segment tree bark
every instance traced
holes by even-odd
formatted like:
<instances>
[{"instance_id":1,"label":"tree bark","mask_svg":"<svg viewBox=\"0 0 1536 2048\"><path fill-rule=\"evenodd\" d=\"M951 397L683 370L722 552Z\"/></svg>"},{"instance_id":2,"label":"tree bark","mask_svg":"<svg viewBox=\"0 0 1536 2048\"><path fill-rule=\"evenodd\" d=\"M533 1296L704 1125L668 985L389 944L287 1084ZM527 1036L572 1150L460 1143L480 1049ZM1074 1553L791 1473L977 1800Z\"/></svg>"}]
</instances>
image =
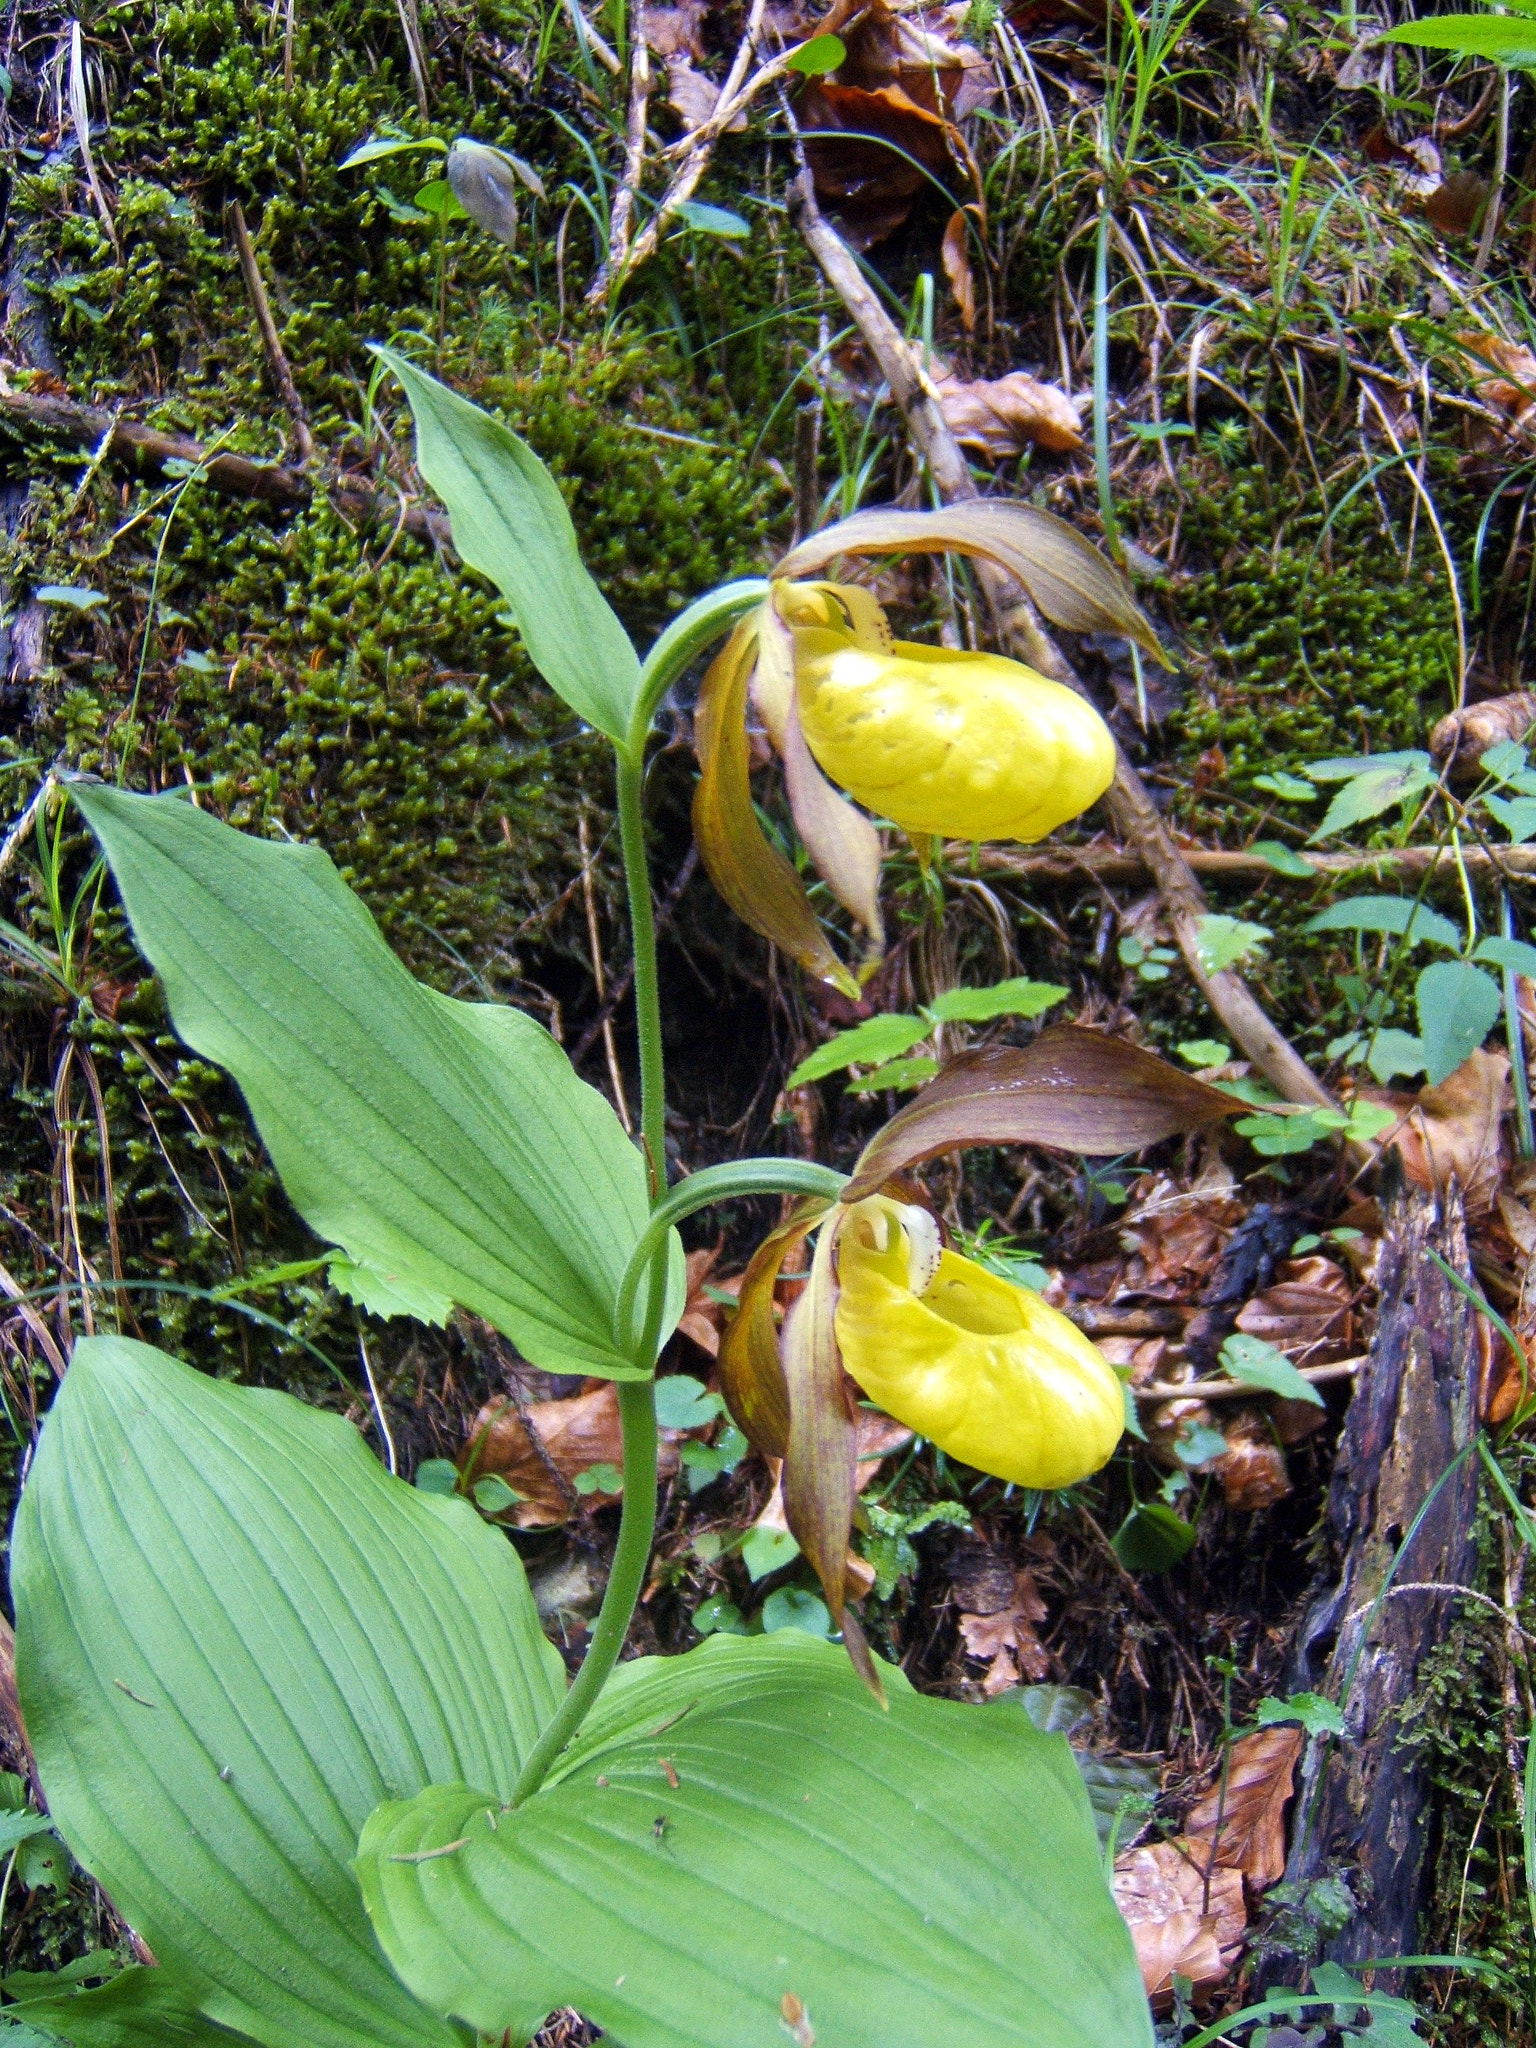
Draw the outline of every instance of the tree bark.
<instances>
[{"instance_id":1,"label":"tree bark","mask_svg":"<svg viewBox=\"0 0 1536 2048\"><path fill-rule=\"evenodd\" d=\"M1370 1358L1358 1376L1333 1472L1324 1525L1332 1557L1331 1583L1313 1598L1298 1638L1289 1679L1293 1690L1316 1690L1341 1704L1346 1735L1308 1745L1285 1881L1299 1885L1329 1875L1343 1876L1357 1900L1357 1916L1326 1945L1326 1956L1345 1965L1414 1952L1433 1845L1429 1782L1419 1761L1401 1743L1403 1720L1427 1654L1443 1638L1456 1587L1465 1586L1476 1566L1475 1513L1479 1473L1474 1450L1483 1356L1475 1310L1427 1254L1436 1249L1458 1273L1470 1272L1461 1200L1453 1187L1444 1201L1400 1186L1389 1203L1379 1272L1380 1316ZM1378 1988L1394 1989L1403 1972L1379 1971Z\"/></svg>"}]
</instances>

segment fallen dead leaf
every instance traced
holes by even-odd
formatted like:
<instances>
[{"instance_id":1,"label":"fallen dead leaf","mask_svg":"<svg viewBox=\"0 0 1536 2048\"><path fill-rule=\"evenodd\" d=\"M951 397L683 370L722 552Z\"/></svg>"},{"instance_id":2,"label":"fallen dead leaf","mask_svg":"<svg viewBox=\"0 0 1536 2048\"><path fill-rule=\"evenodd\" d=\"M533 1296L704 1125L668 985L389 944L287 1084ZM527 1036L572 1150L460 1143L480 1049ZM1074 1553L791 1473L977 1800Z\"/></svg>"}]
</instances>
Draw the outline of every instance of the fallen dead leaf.
<instances>
[{"instance_id":1,"label":"fallen dead leaf","mask_svg":"<svg viewBox=\"0 0 1536 2048\"><path fill-rule=\"evenodd\" d=\"M1454 781L1474 782L1481 777L1480 755L1503 741L1524 741L1536 725L1536 692L1519 691L1482 701L1446 715L1435 725L1430 736L1430 752L1437 766L1450 765Z\"/></svg>"},{"instance_id":2,"label":"fallen dead leaf","mask_svg":"<svg viewBox=\"0 0 1536 2048\"><path fill-rule=\"evenodd\" d=\"M1015 370L996 380L964 380L947 370L936 377L935 384L946 423L960 444L978 449L990 460L997 463L1015 457L1029 444L1057 452L1075 452L1084 445L1077 409L1061 390Z\"/></svg>"},{"instance_id":3,"label":"fallen dead leaf","mask_svg":"<svg viewBox=\"0 0 1536 2048\"><path fill-rule=\"evenodd\" d=\"M531 1403L522 1411L506 1397L497 1397L479 1411L460 1462L476 1479L498 1474L522 1498L499 1519L507 1526L526 1529L556 1526L571 1519L586 1505L600 1505L616 1497L602 1492L583 1497L575 1493L575 1477L601 1463L621 1467L623 1446L615 1384L607 1381L573 1398ZM679 1462L674 1433L663 1431L658 1465L663 1478L675 1475Z\"/></svg>"},{"instance_id":4,"label":"fallen dead leaf","mask_svg":"<svg viewBox=\"0 0 1536 2048\"><path fill-rule=\"evenodd\" d=\"M984 1612L962 1612L958 1622L968 1657L987 1666L981 1682L982 1695L989 1700L1026 1680L1037 1682L1049 1676L1054 1665L1051 1655L1039 1638L1036 1625L1047 1619L1048 1610L1028 1569L1018 1569L1011 1574L1012 1581L998 1605Z\"/></svg>"},{"instance_id":5,"label":"fallen dead leaf","mask_svg":"<svg viewBox=\"0 0 1536 2048\"><path fill-rule=\"evenodd\" d=\"M680 117L686 131L690 133L702 126L713 115L719 101L721 87L693 67L686 53L679 52L667 58L668 103ZM725 133L743 132L747 126L747 116L743 109L726 124Z\"/></svg>"},{"instance_id":6,"label":"fallen dead leaf","mask_svg":"<svg viewBox=\"0 0 1536 2048\"><path fill-rule=\"evenodd\" d=\"M1265 1420L1244 1417L1231 1424L1225 1432L1228 1449L1210 1468L1221 1480L1226 1505L1240 1512L1255 1512L1273 1505L1293 1492L1284 1453ZM1312 1413L1320 1413L1309 1404L1301 1403Z\"/></svg>"},{"instance_id":7,"label":"fallen dead leaf","mask_svg":"<svg viewBox=\"0 0 1536 2048\"><path fill-rule=\"evenodd\" d=\"M1317 1363L1323 1350L1343 1355L1352 1337L1352 1283L1341 1267L1321 1254L1282 1262L1276 1270L1276 1283L1253 1296L1236 1316L1236 1329L1263 1339L1289 1355L1306 1354L1306 1362Z\"/></svg>"},{"instance_id":8,"label":"fallen dead leaf","mask_svg":"<svg viewBox=\"0 0 1536 2048\"><path fill-rule=\"evenodd\" d=\"M721 1252L718 1246L688 1253L686 1259L686 1293L684 1309L678 1323L678 1330L714 1359L718 1354L720 1336L727 1314L725 1305L716 1300L708 1289L734 1294L739 1288L741 1275L717 1280L714 1272Z\"/></svg>"},{"instance_id":9,"label":"fallen dead leaf","mask_svg":"<svg viewBox=\"0 0 1536 2048\"><path fill-rule=\"evenodd\" d=\"M1225 1785L1219 1780L1192 1808L1185 1822L1186 1837L1210 1844L1218 1867L1240 1871L1256 1891L1278 1882L1286 1863L1285 1808L1293 1794L1295 1770L1305 1740L1301 1729L1292 1725L1261 1729L1236 1741L1230 1750Z\"/></svg>"},{"instance_id":10,"label":"fallen dead leaf","mask_svg":"<svg viewBox=\"0 0 1536 2048\"><path fill-rule=\"evenodd\" d=\"M644 6L641 13L642 30L646 43L653 52L665 60L681 54L696 61L703 61L706 53L702 39L702 25L708 11L707 0L679 0L679 4Z\"/></svg>"},{"instance_id":11,"label":"fallen dead leaf","mask_svg":"<svg viewBox=\"0 0 1536 2048\"><path fill-rule=\"evenodd\" d=\"M1492 332L1462 332L1455 338L1466 359L1474 391L1489 405L1505 414L1514 426L1524 425L1536 404L1536 357L1530 350Z\"/></svg>"},{"instance_id":12,"label":"fallen dead leaf","mask_svg":"<svg viewBox=\"0 0 1536 2048\"><path fill-rule=\"evenodd\" d=\"M1146 1993L1161 2012L1171 2002L1173 1976L1188 1978L1197 1994L1210 1991L1226 1980L1237 1957L1247 1921L1242 1875L1237 1869L1213 1868L1207 1877L1203 1845L1181 1839L1133 1848L1117 1857L1111 1886L1119 1909L1130 1930Z\"/></svg>"},{"instance_id":13,"label":"fallen dead leaf","mask_svg":"<svg viewBox=\"0 0 1536 2048\"><path fill-rule=\"evenodd\" d=\"M1465 169L1454 172L1424 198L1424 216L1439 233L1449 238L1459 238L1469 235L1477 224L1490 190L1488 181L1477 172Z\"/></svg>"},{"instance_id":14,"label":"fallen dead leaf","mask_svg":"<svg viewBox=\"0 0 1536 2048\"><path fill-rule=\"evenodd\" d=\"M1459 1185L1469 1220L1486 1214L1495 1206L1507 1165L1503 1143L1503 1122L1511 1101L1508 1057L1504 1053L1478 1049L1440 1085L1410 1095L1404 1092L1361 1088L1360 1093L1398 1111L1401 1120L1397 1128L1383 1133L1383 1142L1398 1147L1407 1179L1419 1188L1443 1192L1453 1177Z\"/></svg>"},{"instance_id":15,"label":"fallen dead leaf","mask_svg":"<svg viewBox=\"0 0 1536 2048\"><path fill-rule=\"evenodd\" d=\"M941 254L944 269L952 290L966 333L974 332L976 320L976 299L974 278L970 261L968 243L969 232L968 217L969 209L959 207L952 215L943 238Z\"/></svg>"}]
</instances>

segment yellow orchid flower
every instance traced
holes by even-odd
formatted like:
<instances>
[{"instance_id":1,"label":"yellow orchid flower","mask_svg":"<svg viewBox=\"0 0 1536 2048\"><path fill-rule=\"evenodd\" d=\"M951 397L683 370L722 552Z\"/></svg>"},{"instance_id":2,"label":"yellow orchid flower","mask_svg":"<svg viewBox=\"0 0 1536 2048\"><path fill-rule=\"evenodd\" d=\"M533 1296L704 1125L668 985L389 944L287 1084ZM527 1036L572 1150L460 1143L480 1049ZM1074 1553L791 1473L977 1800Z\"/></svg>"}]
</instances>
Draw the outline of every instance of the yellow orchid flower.
<instances>
[{"instance_id":1,"label":"yellow orchid flower","mask_svg":"<svg viewBox=\"0 0 1536 2048\"><path fill-rule=\"evenodd\" d=\"M1123 1387L1100 1352L1071 1322L1033 1293L942 1247L935 1219L923 1208L875 1196L850 1207L839 1235L839 1284L835 1328L844 1367L861 1388L886 1411L959 1461L1004 1480L1031 1488L1058 1489L1088 1478L1108 1461L1124 1430Z\"/></svg>"},{"instance_id":2,"label":"yellow orchid flower","mask_svg":"<svg viewBox=\"0 0 1536 2048\"><path fill-rule=\"evenodd\" d=\"M777 608L791 623L798 712L807 743L820 768L867 809L888 817L910 836L1034 842L1088 809L1109 787L1115 768L1114 740L1099 713L1074 691L1011 659L892 640L882 615L873 623L869 603L853 607L854 592L822 586L780 586Z\"/></svg>"},{"instance_id":3,"label":"yellow orchid flower","mask_svg":"<svg viewBox=\"0 0 1536 2048\"><path fill-rule=\"evenodd\" d=\"M860 982L834 953L793 864L767 841L752 807L746 727L749 700L783 762L785 791L804 850L832 893L866 933L865 977L884 950L879 895L882 849L870 812L904 829L926 859L933 839L1036 841L1083 812L1110 787L1116 762L1114 739L1097 711L1073 689L1005 656L898 642L877 600L862 586L809 579L804 574L844 554L952 551L982 556L1016 576L1047 616L1076 630L1122 632L1161 660L1157 639L1112 567L1063 522L1030 506L985 501L931 513L863 512L802 544L783 562L762 603L740 621L704 679L694 726L701 773L694 806L695 836L710 879L740 917L800 964L855 995Z\"/></svg>"}]
</instances>

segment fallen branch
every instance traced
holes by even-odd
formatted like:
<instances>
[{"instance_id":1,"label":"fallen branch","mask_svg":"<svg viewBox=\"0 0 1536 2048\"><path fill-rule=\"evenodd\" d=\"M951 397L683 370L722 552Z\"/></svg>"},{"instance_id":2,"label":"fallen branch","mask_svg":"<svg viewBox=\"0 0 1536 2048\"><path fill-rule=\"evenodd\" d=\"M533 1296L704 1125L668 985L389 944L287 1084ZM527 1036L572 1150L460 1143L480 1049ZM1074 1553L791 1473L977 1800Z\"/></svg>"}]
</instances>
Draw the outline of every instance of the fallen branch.
<instances>
[{"instance_id":1,"label":"fallen branch","mask_svg":"<svg viewBox=\"0 0 1536 2048\"><path fill-rule=\"evenodd\" d=\"M612 203L607 253L586 295L589 306L603 303L615 274L623 274L628 268L634 211L644 173L647 120L652 81L648 46L643 31L643 17L637 17L631 60L626 156L622 178Z\"/></svg>"},{"instance_id":2,"label":"fallen branch","mask_svg":"<svg viewBox=\"0 0 1536 2048\"><path fill-rule=\"evenodd\" d=\"M266 463L230 452L211 453L192 437L169 434L56 394L17 391L0 385L0 426L50 433L81 447L105 450L105 458L136 473L159 474L169 462L204 468L209 484L226 494L293 509L303 508L321 490L343 515L363 523L389 523L405 531L442 540L451 539L447 516L402 501L392 488L334 478L322 481L293 466Z\"/></svg>"},{"instance_id":3,"label":"fallen branch","mask_svg":"<svg viewBox=\"0 0 1536 2048\"><path fill-rule=\"evenodd\" d=\"M1173 933L1197 986L1246 1059L1289 1100L1314 1106L1335 1106L1333 1099L1233 971L1208 972L1200 957L1199 932L1208 907L1198 879L1170 833L1137 771L1117 748L1117 771L1105 802L1116 830L1154 878ZM803 167L789 194L789 212L870 349L942 498L952 503L979 497L967 461L944 419L936 388L864 279L846 245L819 212L808 168ZM1019 659L1082 692L1082 685L1018 584L983 560L976 564L977 574L996 617L999 638Z\"/></svg>"},{"instance_id":4,"label":"fallen branch","mask_svg":"<svg viewBox=\"0 0 1536 2048\"><path fill-rule=\"evenodd\" d=\"M1144 1385L1133 1385L1130 1390L1138 1402L1154 1404L1170 1401L1220 1402L1243 1399L1262 1400L1266 1390L1253 1384L1222 1378L1182 1382L1150 1382ZM1313 1385L1325 1384L1354 1377L1369 1360L1363 1356L1298 1369L1302 1377Z\"/></svg>"},{"instance_id":5,"label":"fallen branch","mask_svg":"<svg viewBox=\"0 0 1536 2048\"><path fill-rule=\"evenodd\" d=\"M1459 855L1449 848L1429 847L1300 854L1318 880L1339 879L1356 874L1387 873L1398 879L1415 879L1440 870L1454 878L1460 865L1470 873L1497 871L1514 876L1536 876L1536 844L1499 848L1496 858L1483 848L1463 848ZM976 858L980 870L1046 885L1081 881L1086 875L1099 882L1135 884L1151 878L1152 869L1140 850L1107 844L1029 848L982 846ZM1287 876L1253 850L1177 849L1194 875L1214 881L1261 883L1303 878ZM947 849L950 860L959 868L968 868L973 857L970 845L956 842Z\"/></svg>"}]
</instances>

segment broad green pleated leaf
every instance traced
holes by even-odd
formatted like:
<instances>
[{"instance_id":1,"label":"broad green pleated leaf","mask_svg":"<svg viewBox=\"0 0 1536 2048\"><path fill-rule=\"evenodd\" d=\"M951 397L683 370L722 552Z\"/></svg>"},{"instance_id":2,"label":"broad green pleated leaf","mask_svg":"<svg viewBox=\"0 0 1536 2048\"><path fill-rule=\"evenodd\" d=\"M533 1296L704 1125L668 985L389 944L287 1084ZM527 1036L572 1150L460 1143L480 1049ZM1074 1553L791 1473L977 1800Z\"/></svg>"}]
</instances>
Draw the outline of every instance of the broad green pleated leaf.
<instances>
[{"instance_id":1,"label":"broad green pleated leaf","mask_svg":"<svg viewBox=\"0 0 1536 2048\"><path fill-rule=\"evenodd\" d=\"M28 2048L28 2038L19 2029L31 2029L38 2040L69 2043L71 2048L237 2048L250 2037L224 2027L200 2013L196 1992L171 1969L129 1967L100 1989L72 1994L65 1991L6 2007L1 2016L13 2024L0 2032L0 2048Z\"/></svg>"},{"instance_id":2,"label":"broad green pleated leaf","mask_svg":"<svg viewBox=\"0 0 1536 2048\"><path fill-rule=\"evenodd\" d=\"M521 1566L508 1543L465 1503L429 1496L388 1477L349 1424L279 1394L219 1383L139 1343L107 1337L80 1342L44 1430L16 1523L12 1570L20 1699L51 1813L72 1850L163 1963L202 1987L202 2012L275 2048L449 2048L455 2037L396 1981L373 1943L349 1864L363 1822L381 1799L408 1797L438 1780L466 1777L502 1792L564 1691L558 1656L542 1636Z\"/></svg>"},{"instance_id":3,"label":"broad green pleated leaf","mask_svg":"<svg viewBox=\"0 0 1536 2048\"><path fill-rule=\"evenodd\" d=\"M628 2048L785 2048L786 2022L829 2048L1151 2048L1151 2026L1129 1937L1104 1884L1089 1804L1065 1739L1041 1735L1021 1717L919 1696L888 1669L889 1712L877 1707L836 1648L792 1630L759 1639L717 1638L685 1657L625 1665L598 1705L562 1778L514 1813L499 1812L484 1793L444 1787L381 1809L365 1829L358 1866L383 1949L423 2000L495 2036L523 2040L552 2006L570 2003Z\"/></svg>"},{"instance_id":4,"label":"broad green pleated leaf","mask_svg":"<svg viewBox=\"0 0 1536 2048\"><path fill-rule=\"evenodd\" d=\"M576 535L557 483L534 452L498 419L446 387L391 349L374 350L404 386L416 423L418 471L449 511L455 549L466 564L487 576L504 596L535 668L580 717L616 741L623 742L640 685L640 662L626 633L581 560Z\"/></svg>"},{"instance_id":5,"label":"broad green pleated leaf","mask_svg":"<svg viewBox=\"0 0 1536 2048\"><path fill-rule=\"evenodd\" d=\"M81 781L72 792L107 855L139 944L158 972L177 1031L197 1052L227 1068L239 1084L289 1197L318 1235L342 1247L360 1273L337 1278L369 1306L441 1321L456 1302L501 1328L534 1363L555 1372L637 1377L636 1367L613 1346L611 1324L619 1282L648 1213L643 1161L601 1096L579 1080L551 1036L521 1011L442 997L411 978L321 849L266 841L232 830L177 797L146 798Z\"/></svg>"}]
</instances>

